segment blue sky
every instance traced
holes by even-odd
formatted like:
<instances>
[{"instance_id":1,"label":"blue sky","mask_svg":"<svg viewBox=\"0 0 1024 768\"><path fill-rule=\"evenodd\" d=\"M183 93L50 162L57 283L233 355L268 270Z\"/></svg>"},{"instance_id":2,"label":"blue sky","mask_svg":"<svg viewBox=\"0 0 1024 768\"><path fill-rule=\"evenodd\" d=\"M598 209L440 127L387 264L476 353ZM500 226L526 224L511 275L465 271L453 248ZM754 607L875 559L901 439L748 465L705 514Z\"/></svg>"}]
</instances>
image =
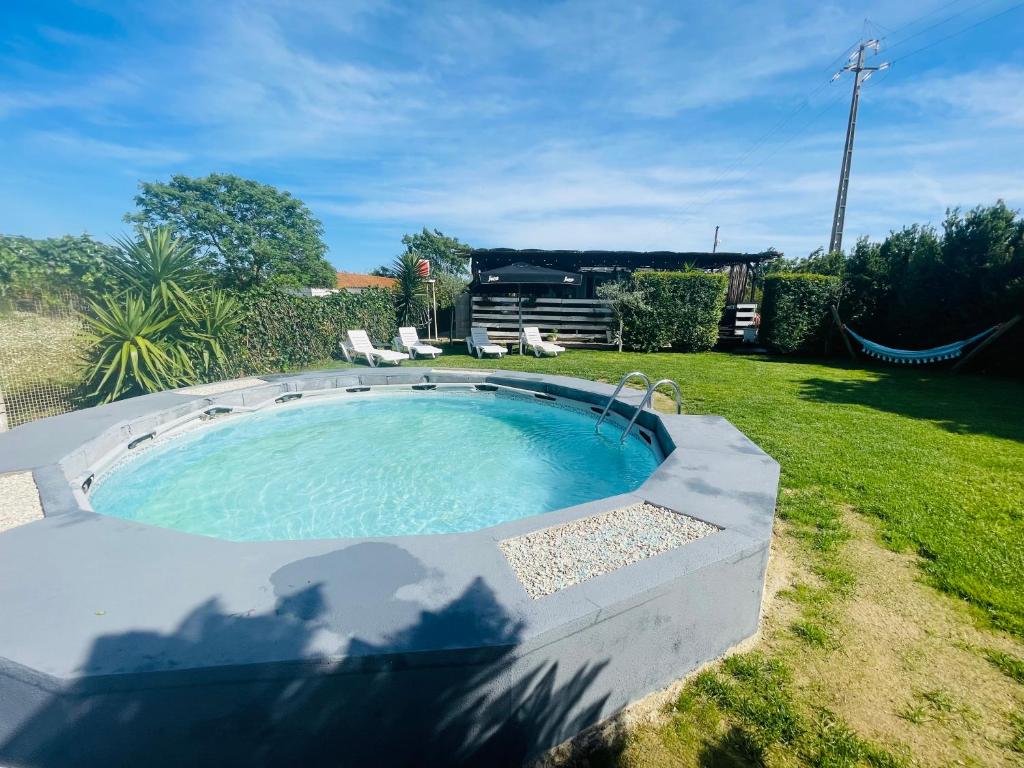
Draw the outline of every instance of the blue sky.
<instances>
[{"instance_id":1,"label":"blue sky","mask_svg":"<svg viewBox=\"0 0 1024 768\"><path fill-rule=\"evenodd\" d=\"M879 61L896 61L864 86L847 220L846 245L858 234L877 236L911 221L940 223L946 207L1006 201L1015 208L1024 203L1024 10L1016 0L840 3L526 2L287 2L59 2L6 0L0 22L0 232L41 237L86 231L104 240L121 233L139 181L226 171L275 185L303 198L324 224L332 262L358 272L392 260L404 232L434 226L478 246L708 250L717 223L724 250L759 251L771 246L797 256L827 243L850 90L849 76L827 83L859 37L882 36ZM1002 13L948 40L942 38Z\"/></svg>"}]
</instances>

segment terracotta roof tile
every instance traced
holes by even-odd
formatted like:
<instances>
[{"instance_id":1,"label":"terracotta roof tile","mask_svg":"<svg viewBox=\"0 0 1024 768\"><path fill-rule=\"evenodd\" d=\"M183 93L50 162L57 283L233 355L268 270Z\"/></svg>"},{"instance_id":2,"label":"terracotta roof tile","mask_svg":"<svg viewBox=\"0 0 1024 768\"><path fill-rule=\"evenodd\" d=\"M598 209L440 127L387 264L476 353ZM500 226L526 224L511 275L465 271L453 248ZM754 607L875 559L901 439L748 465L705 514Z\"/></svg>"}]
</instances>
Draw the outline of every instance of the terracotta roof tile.
<instances>
[{"instance_id":1,"label":"terracotta roof tile","mask_svg":"<svg viewBox=\"0 0 1024 768\"><path fill-rule=\"evenodd\" d=\"M384 277L372 275L346 272L338 272L337 273L337 282L336 284L339 289L352 288L367 288L371 287L388 288L392 287L396 282L394 278Z\"/></svg>"}]
</instances>

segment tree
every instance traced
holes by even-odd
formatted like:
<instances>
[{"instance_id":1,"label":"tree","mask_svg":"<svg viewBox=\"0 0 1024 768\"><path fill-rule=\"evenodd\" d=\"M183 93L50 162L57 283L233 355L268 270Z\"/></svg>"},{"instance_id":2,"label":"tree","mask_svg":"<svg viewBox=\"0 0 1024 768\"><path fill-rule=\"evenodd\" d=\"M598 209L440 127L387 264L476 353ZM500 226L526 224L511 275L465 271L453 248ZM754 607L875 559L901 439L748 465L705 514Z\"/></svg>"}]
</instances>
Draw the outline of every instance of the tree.
<instances>
[{"instance_id":1,"label":"tree","mask_svg":"<svg viewBox=\"0 0 1024 768\"><path fill-rule=\"evenodd\" d=\"M150 227L165 225L192 243L201 255L212 260L224 287L248 288L265 283L299 286L335 287L335 270L325 258L327 248L322 239L323 227L303 202L271 186L231 175L212 174L202 178L174 175L168 183L142 182L135 202L140 211L124 216L127 222Z\"/></svg>"},{"instance_id":2,"label":"tree","mask_svg":"<svg viewBox=\"0 0 1024 768\"><path fill-rule=\"evenodd\" d=\"M393 270L396 283L394 288L399 326L414 326L422 323L426 312L428 302L425 279L420 272L421 257L416 252L408 251L399 256L395 261Z\"/></svg>"},{"instance_id":3,"label":"tree","mask_svg":"<svg viewBox=\"0 0 1024 768\"><path fill-rule=\"evenodd\" d=\"M648 308L644 293L637 287L632 279L628 277L619 277L611 281L598 285L596 292L598 297L607 301L618 324L616 335L619 353L623 351L624 326L626 318L632 314L638 315L646 312Z\"/></svg>"},{"instance_id":4,"label":"tree","mask_svg":"<svg viewBox=\"0 0 1024 768\"><path fill-rule=\"evenodd\" d=\"M764 274L783 273L818 274L842 276L845 264L843 252L834 252L826 253L823 248L819 247L803 258L779 258L768 262Z\"/></svg>"},{"instance_id":5,"label":"tree","mask_svg":"<svg viewBox=\"0 0 1024 768\"><path fill-rule=\"evenodd\" d=\"M68 292L81 296L93 296L121 288L119 280L110 268L109 259L115 252L114 248L84 235L37 240L18 236L0 236L0 295L15 292L25 292L49 294Z\"/></svg>"},{"instance_id":6,"label":"tree","mask_svg":"<svg viewBox=\"0 0 1024 768\"><path fill-rule=\"evenodd\" d=\"M429 261L433 270L462 277L468 276L470 247L456 238L447 236L437 229L430 231L425 226L421 232L413 234L407 234L402 237L402 242L406 247L406 253L416 253L421 258Z\"/></svg>"}]
</instances>

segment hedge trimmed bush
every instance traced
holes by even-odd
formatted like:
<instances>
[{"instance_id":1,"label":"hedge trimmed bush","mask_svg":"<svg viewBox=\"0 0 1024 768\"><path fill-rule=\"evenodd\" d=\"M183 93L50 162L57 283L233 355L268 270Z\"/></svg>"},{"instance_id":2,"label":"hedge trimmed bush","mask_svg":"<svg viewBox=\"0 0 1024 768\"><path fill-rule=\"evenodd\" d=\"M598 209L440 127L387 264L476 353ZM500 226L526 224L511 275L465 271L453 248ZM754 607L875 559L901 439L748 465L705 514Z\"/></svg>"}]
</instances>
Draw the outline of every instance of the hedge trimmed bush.
<instances>
[{"instance_id":1,"label":"hedge trimmed bush","mask_svg":"<svg viewBox=\"0 0 1024 768\"><path fill-rule=\"evenodd\" d=\"M805 353L822 351L830 314L829 307L837 301L840 288L840 279L835 276L801 273L785 273L767 276L765 280L760 329L760 337L769 348L783 354L801 352Z\"/></svg>"},{"instance_id":2,"label":"hedge trimmed bush","mask_svg":"<svg viewBox=\"0 0 1024 768\"><path fill-rule=\"evenodd\" d=\"M340 356L339 346L348 329L364 328L375 345L389 347L397 328L394 298L392 292L382 289L368 289L358 294L342 292L325 297L305 297L268 287L238 294L243 310L243 317L235 343L233 357L242 373L257 373L293 369Z\"/></svg>"},{"instance_id":3,"label":"hedge trimmed bush","mask_svg":"<svg viewBox=\"0 0 1024 768\"><path fill-rule=\"evenodd\" d=\"M634 349L651 351L670 346L681 351L695 352L710 350L716 342L727 291L728 278L725 274L696 271L674 272L641 272L633 274L634 285L644 300L625 313L623 319L623 334L626 343Z\"/></svg>"}]
</instances>

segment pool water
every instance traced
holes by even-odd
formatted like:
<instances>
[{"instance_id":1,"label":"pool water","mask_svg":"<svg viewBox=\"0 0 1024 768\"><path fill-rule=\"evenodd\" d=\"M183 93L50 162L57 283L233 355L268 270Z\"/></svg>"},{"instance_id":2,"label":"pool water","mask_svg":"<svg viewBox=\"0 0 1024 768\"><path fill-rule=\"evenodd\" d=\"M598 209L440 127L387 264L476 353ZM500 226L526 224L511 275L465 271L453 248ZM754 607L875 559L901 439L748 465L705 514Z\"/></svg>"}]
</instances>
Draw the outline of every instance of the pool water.
<instances>
[{"instance_id":1,"label":"pool water","mask_svg":"<svg viewBox=\"0 0 1024 768\"><path fill-rule=\"evenodd\" d=\"M168 440L116 468L93 489L89 500L97 512L189 532L237 541L284 540L402 535L468 531L632 490L648 478L659 462L651 448L633 436L620 446L621 430L608 421L597 436L594 417L572 410L493 394L432 392L373 394L295 404L238 417Z\"/></svg>"}]
</instances>

